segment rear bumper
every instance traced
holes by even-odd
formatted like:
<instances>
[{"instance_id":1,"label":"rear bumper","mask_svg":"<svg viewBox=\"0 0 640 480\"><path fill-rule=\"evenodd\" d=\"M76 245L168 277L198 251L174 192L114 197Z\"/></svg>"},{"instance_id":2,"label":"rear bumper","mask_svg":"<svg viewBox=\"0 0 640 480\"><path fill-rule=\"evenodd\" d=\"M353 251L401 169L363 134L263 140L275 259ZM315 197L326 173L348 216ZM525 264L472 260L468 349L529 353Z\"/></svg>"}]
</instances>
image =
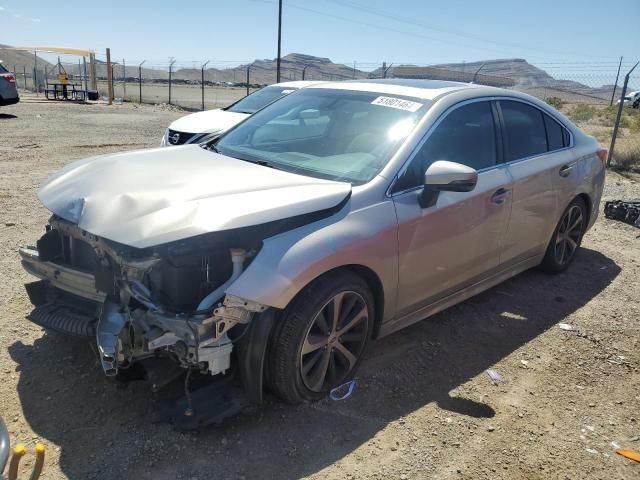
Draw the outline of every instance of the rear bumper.
<instances>
[{"instance_id":1,"label":"rear bumper","mask_svg":"<svg viewBox=\"0 0 640 480\"><path fill-rule=\"evenodd\" d=\"M19 102L20 100L19 96L17 96L13 98L4 98L0 97L0 106L5 106L15 104Z\"/></svg>"}]
</instances>

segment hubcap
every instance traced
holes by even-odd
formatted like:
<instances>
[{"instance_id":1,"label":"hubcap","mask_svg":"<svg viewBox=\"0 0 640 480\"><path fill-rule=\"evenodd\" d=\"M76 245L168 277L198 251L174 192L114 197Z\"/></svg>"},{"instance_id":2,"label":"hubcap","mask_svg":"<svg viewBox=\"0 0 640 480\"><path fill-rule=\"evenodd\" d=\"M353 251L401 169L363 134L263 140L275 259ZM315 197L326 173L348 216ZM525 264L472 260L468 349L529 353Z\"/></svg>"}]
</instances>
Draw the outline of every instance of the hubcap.
<instances>
[{"instance_id":1,"label":"hubcap","mask_svg":"<svg viewBox=\"0 0 640 480\"><path fill-rule=\"evenodd\" d=\"M315 392L324 391L346 379L353 369L364 347L368 330L369 314L367 306L362 296L354 291L346 291L338 294L328 301L316 314L307 332L301 353L301 376L306 387Z\"/></svg>"},{"instance_id":2,"label":"hubcap","mask_svg":"<svg viewBox=\"0 0 640 480\"><path fill-rule=\"evenodd\" d=\"M574 205L565 213L561 220L560 226L557 233L555 247L555 259L560 265L564 265L571 260L578 246L583 229L583 215L582 210L579 206Z\"/></svg>"}]
</instances>

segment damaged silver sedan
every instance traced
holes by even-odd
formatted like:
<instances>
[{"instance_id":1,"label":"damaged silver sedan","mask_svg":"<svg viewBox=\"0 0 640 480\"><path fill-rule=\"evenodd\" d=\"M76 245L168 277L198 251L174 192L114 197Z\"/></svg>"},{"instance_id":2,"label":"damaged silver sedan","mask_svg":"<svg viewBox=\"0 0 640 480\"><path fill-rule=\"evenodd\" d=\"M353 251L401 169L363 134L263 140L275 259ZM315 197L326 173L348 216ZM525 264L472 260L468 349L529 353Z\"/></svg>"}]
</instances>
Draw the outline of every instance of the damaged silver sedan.
<instances>
[{"instance_id":1,"label":"damaged silver sedan","mask_svg":"<svg viewBox=\"0 0 640 480\"><path fill-rule=\"evenodd\" d=\"M95 339L105 375L120 376L139 366L154 373L154 384L171 377L166 362L188 372L234 380L237 394L200 423L232 414L247 403L260 403L264 384L286 402L317 400L353 377L370 337L381 337L461 301L536 265L551 273L565 270L573 260L584 233L596 219L604 179L603 152L598 143L545 103L524 94L476 85L431 81L377 80L373 81L320 84L294 93L268 106L209 144L137 151L91 158L70 164L48 180L39 191L39 199L53 214L36 246L19 250L25 270L41 279L26 286L35 308L29 319L48 329ZM216 394L204 395L210 408Z\"/></svg>"}]
</instances>

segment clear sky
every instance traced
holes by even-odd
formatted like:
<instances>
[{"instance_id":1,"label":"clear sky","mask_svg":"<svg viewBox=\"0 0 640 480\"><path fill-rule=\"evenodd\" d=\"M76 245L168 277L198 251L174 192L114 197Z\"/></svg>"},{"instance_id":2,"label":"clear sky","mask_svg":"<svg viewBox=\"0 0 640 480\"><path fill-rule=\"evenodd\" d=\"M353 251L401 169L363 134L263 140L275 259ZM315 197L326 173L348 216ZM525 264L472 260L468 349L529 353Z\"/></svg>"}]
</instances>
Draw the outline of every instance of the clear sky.
<instances>
[{"instance_id":1,"label":"clear sky","mask_svg":"<svg viewBox=\"0 0 640 480\"><path fill-rule=\"evenodd\" d=\"M440 0L284 0L282 54L296 52L328 57L335 61L350 64L356 61L363 67L381 62L428 64L514 57L526 58L533 63L545 65L568 62L579 64L587 62L600 69L611 68L622 54L626 63L640 59L640 0ZM174 57L182 65L198 64L206 59L216 66L239 64L258 58L276 57L277 0L113 0L97 2L89 0L67 0L60 2L37 0L0 0L0 43L16 45L56 45L92 48L103 54L105 47L110 47L114 58L125 58L132 63L146 59L149 65L167 63L169 57Z\"/></svg>"}]
</instances>

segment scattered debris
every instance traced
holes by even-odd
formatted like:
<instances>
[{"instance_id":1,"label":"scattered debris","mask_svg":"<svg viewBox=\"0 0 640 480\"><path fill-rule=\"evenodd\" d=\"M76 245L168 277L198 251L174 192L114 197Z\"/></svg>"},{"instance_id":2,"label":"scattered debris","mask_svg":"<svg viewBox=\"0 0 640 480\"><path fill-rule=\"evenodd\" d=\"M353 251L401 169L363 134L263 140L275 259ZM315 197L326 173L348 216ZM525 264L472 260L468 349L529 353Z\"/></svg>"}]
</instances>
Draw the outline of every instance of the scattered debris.
<instances>
[{"instance_id":1,"label":"scattered debris","mask_svg":"<svg viewBox=\"0 0 640 480\"><path fill-rule=\"evenodd\" d=\"M617 448L619 449L616 449L616 453L624 457L640 463L640 453L630 449L621 448Z\"/></svg>"},{"instance_id":2,"label":"scattered debris","mask_svg":"<svg viewBox=\"0 0 640 480\"><path fill-rule=\"evenodd\" d=\"M596 454L600 453L596 450L591 448L585 448L585 450L589 453Z\"/></svg>"},{"instance_id":3,"label":"scattered debris","mask_svg":"<svg viewBox=\"0 0 640 480\"><path fill-rule=\"evenodd\" d=\"M529 362L526 360L520 360L521 366L521 368L528 368Z\"/></svg>"},{"instance_id":4,"label":"scattered debris","mask_svg":"<svg viewBox=\"0 0 640 480\"><path fill-rule=\"evenodd\" d=\"M356 381L357 380L353 379L331 390L329 394L329 398L334 401L340 401L349 398L352 394L356 385Z\"/></svg>"},{"instance_id":5,"label":"scattered debris","mask_svg":"<svg viewBox=\"0 0 640 480\"><path fill-rule=\"evenodd\" d=\"M490 379L497 382L503 380L502 376L497 370L493 369L487 369L486 372Z\"/></svg>"},{"instance_id":6,"label":"scattered debris","mask_svg":"<svg viewBox=\"0 0 640 480\"><path fill-rule=\"evenodd\" d=\"M558 323L558 327L562 330L567 331L574 331L575 329L576 328L571 325L566 323Z\"/></svg>"},{"instance_id":7,"label":"scattered debris","mask_svg":"<svg viewBox=\"0 0 640 480\"><path fill-rule=\"evenodd\" d=\"M626 361L626 357L625 357L621 355L615 355L611 357L606 359L607 362L612 364L619 365L623 365L627 363Z\"/></svg>"},{"instance_id":8,"label":"scattered debris","mask_svg":"<svg viewBox=\"0 0 640 480\"><path fill-rule=\"evenodd\" d=\"M604 213L607 218L622 221L633 226L640 227L640 201L627 201L615 200L606 202L604 208Z\"/></svg>"},{"instance_id":9,"label":"scattered debris","mask_svg":"<svg viewBox=\"0 0 640 480\"><path fill-rule=\"evenodd\" d=\"M14 226L17 224L14 222L5 222L5 226L8 227Z\"/></svg>"}]
</instances>

